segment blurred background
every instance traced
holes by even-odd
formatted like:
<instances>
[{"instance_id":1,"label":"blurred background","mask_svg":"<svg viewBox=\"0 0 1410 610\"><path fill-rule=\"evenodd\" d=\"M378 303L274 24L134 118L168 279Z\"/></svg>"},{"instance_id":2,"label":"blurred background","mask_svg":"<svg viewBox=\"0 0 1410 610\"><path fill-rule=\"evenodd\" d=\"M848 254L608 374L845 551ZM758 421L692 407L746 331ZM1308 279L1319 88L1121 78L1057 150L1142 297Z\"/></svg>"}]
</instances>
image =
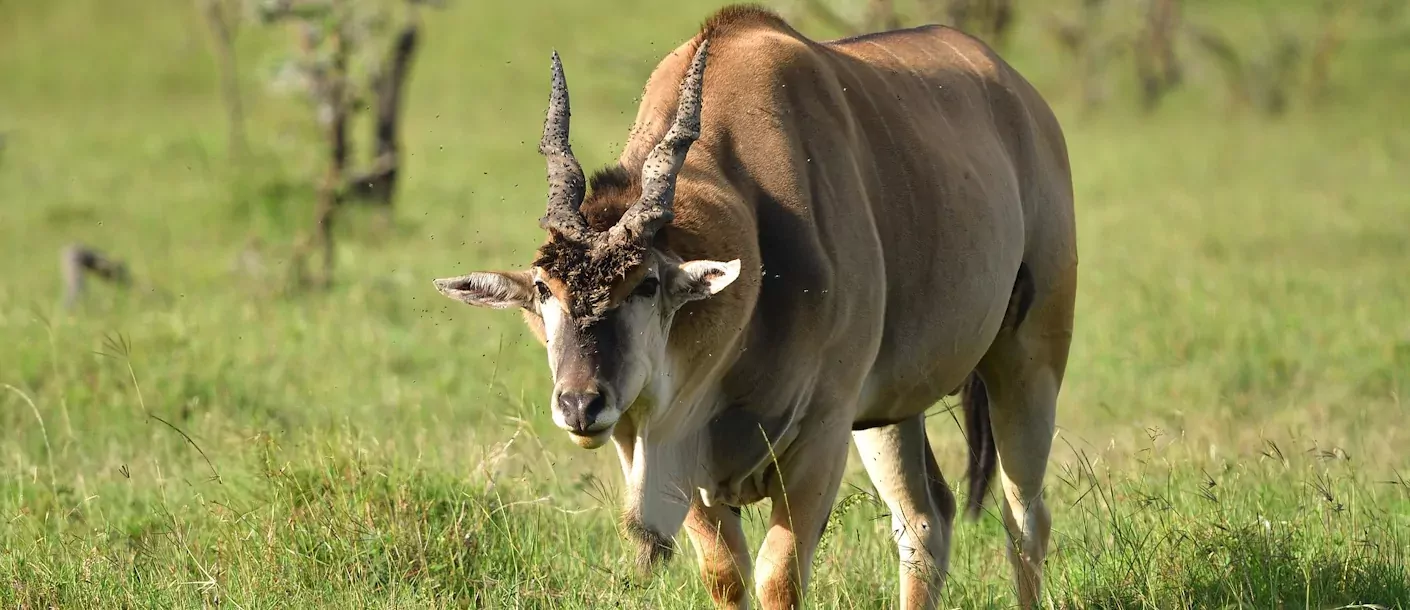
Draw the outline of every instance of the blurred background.
<instances>
[{"instance_id":1,"label":"blurred background","mask_svg":"<svg viewBox=\"0 0 1410 610\"><path fill-rule=\"evenodd\" d=\"M588 169L619 154L647 75L722 2L386 0L0 0L0 491L1 590L6 605L215 604L292 596L310 603L491 604L525 595L546 605L691 606L705 599L685 560L654 590L629 583L610 519L619 477L613 454L575 449L550 423L544 356L515 315L469 309L438 296L429 281L478 269L526 267L539 240L545 188L537 147L548 90L549 52L562 54L573 96L573 147ZM1406 487L1410 376L1410 2L1395 0L778 0L767 4L815 40L925 23L951 23L988 41L1048 99L1066 130L1075 180L1081 269L1077 326L1053 459L1059 527L1071 549L1121 548L1155 563L1133 567L1109 556L1058 553L1056 593L1072 607L1206 606L1271 603L1314 587L1332 601L1405 594ZM854 471L840 530L867 532L849 556L824 555L818 595L838 606L892 604L894 564L879 509ZM1288 542L1287 574L1275 568L1227 586L1250 562L1238 540L1194 536L1277 513L1312 524L1316 540ZM949 599L966 608L1003 603L1007 576L992 518L958 551ZM1182 521L1124 513L1089 520L1082 481L1105 467L1118 471L1112 507L1156 497L1197 517ZM945 404L931 418L937 452L953 483L961 478L964 442ZM1154 552L1148 539L1111 533L1121 522L1199 541ZM1388 560L1347 556L1350 539L1401 551ZM1383 525L1373 533L1327 520L1347 509ZM1364 579L1313 573L1321 565L1365 566ZM585 593L571 581L605 575L609 586ZM1238 505L1210 513L1205 492ZM586 567L551 569L569 554Z\"/></svg>"}]
</instances>

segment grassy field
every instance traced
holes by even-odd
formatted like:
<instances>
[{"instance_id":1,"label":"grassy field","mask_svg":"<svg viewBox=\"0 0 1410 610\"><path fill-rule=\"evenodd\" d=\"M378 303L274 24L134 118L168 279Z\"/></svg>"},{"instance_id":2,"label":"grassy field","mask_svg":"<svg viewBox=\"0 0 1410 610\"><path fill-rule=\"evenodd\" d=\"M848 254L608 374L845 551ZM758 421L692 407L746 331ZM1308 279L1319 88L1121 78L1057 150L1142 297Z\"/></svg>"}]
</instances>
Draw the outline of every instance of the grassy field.
<instances>
[{"instance_id":1,"label":"grassy field","mask_svg":"<svg viewBox=\"0 0 1410 610\"><path fill-rule=\"evenodd\" d=\"M692 33L713 2L457 2L431 20L409 93L406 183L390 228L361 215L343 225L338 283L324 294L283 290L290 242L310 221L319 150L305 107L260 89L282 36L248 26L240 40L254 157L238 167L228 163L217 81L205 27L190 1L0 0L0 367L0 607L702 607L709 602L687 552L651 582L636 578L614 524L621 477L612 452L578 450L550 423L544 358L515 315L472 310L436 295L429 280L481 268L525 266L538 242L544 188L537 150L551 47L562 52L573 87L575 149L589 167L616 157L641 88L657 58ZM1082 265L1077 328L1049 479L1055 543L1047 567L1051 605L1064 608L1255 608L1410 607L1410 197L1410 21L1403 15L1357 17L1321 105L1296 98L1289 114L1275 119L1230 107L1213 66L1194 62L1188 86L1152 117L1139 114L1125 96L1097 114L1080 113L1071 66L1041 32L1037 11L1024 15L1007 56L1050 98L1066 128L1075 173ZM813 606L879 608L896 605L896 561L885 511L857 466L851 470L814 576ZM996 510L957 526L946 608L1005 608L1015 604ZM145 285L124 292L97 284L78 309L61 310L57 252L77 240L125 258ZM1315 2L1188 2L1187 14L1257 49L1268 10L1299 28L1316 23ZM938 456L953 482L962 475L963 440L945 404L930 419ZM231 270L256 237L265 276ZM762 510L749 510L750 541L761 541ZM806 20L800 27L819 38L835 34Z\"/></svg>"}]
</instances>

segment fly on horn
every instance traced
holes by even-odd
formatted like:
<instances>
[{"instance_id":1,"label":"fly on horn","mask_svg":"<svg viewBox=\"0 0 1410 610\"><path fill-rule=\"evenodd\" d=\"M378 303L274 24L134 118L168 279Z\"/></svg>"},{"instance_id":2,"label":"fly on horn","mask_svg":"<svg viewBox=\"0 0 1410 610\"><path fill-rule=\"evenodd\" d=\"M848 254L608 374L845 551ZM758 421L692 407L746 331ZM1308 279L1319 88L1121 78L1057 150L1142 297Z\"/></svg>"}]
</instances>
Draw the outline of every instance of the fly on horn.
<instances>
[{"instance_id":1,"label":"fly on horn","mask_svg":"<svg viewBox=\"0 0 1410 610\"><path fill-rule=\"evenodd\" d=\"M539 152L546 157L547 169L547 178L549 189L546 214L540 219L540 226L546 230L555 231L571 239L579 240L587 238L588 227L579 210L585 195L585 178L580 164L573 154L569 140L570 124L569 94L563 67L558 53L554 51L552 55L551 95L539 148Z\"/></svg>"},{"instance_id":2,"label":"fly on horn","mask_svg":"<svg viewBox=\"0 0 1410 610\"><path fill-rule=\"evenodd\" d=\"M663 226L671 222L674 216L673 209L676 181L690 147L700 137L703 80L709 44L708 39L701 41L690 66L680 86L678 109L672 126L652 150L642 167L642 196L609 231L609 242L616 243L647 239Z\"/></svg>"}]
</instances>

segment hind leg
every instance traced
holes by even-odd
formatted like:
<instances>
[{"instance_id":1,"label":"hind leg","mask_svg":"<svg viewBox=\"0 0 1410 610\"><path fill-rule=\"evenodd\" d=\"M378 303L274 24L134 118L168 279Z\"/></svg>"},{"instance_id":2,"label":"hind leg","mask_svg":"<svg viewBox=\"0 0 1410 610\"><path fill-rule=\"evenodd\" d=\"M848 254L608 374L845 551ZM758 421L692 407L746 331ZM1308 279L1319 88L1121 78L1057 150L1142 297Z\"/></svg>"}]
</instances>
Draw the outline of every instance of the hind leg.
<instances>
[{"instance_id":1,"label":"hind leg","mask_svg":"<svg viewBox=\"0 0 1410 610\"><path fill-rule=\"evenodd\" d=\"M925 435L923 414L896 424L854 432L852 436L869 477L892 514L892 527L900 557L901 608L906 610L929 609L936 607L947 570L952 523L955 512L954 498L940 473Z\"/></svg>"},{"instance_id":2,"label":"hind leg","mask_svg":"<svg viewBox=\"0 0 1410 610\"><path fill-rule=\"evenodd\" d=\"M1009 538L1008 556L1013 566L1020 605L1028 609L1041 601L1043 565L1051 532L1051 518L1043 498L1044 477L1055 430L1056 403L1066 365L1072 325L1074 270L1038 269L1031 280L1040 288L1028 316L1019 316L1017 328L1003 329L980 364L979 372L989 399L989 412L994 444L998 455L1003 495L1001 510Z\"/></svg>"},{"instance_id":3,"label":"hind leg","mask_svg":"<svg viewBox=\"0 0 1410 610\"><path fill-rule=\"evenodd\" d=\"M1051 518L1043 497L1044 478L1053 436L1057 384L1052 374L1034 373L1031 378L998 383L990 391L992 428L999 459L1000 477L1003 494L1001 509L1009 539L1008 556L1013 567L1020 606L1028 608L1041 601L1042 571L1051 529Z\"/></svg>"}]
</instances>

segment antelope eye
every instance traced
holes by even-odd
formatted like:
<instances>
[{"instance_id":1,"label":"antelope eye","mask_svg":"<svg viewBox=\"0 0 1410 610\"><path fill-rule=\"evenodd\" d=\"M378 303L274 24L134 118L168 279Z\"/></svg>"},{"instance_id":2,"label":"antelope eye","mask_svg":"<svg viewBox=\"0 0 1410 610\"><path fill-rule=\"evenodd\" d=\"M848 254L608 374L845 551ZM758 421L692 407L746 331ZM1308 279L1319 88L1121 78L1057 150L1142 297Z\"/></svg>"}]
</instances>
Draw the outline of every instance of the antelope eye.
<instances>
[{"instance_id":1,"label":"antelope eye","mask_svg":"<svg viewBox=\"0 0 1410 610\"><path fill-rule=\"evenodd\" d=\"M650 298L655 296L659 287L659 280L654 277L648 277L640 283L634 291L633 295L645 298Z\"/></svg>"},{"instance_id":2,"label":"antelope eye","mask_svg":"<svg viewBox=\"0 0 1410 610\"><path fill-rule=\"evenodd\" d=\"M548 300L552 295L546 284L541 281L535 281L534 285L539 301L544 302Z\"/></svg>"}]
</instances>

